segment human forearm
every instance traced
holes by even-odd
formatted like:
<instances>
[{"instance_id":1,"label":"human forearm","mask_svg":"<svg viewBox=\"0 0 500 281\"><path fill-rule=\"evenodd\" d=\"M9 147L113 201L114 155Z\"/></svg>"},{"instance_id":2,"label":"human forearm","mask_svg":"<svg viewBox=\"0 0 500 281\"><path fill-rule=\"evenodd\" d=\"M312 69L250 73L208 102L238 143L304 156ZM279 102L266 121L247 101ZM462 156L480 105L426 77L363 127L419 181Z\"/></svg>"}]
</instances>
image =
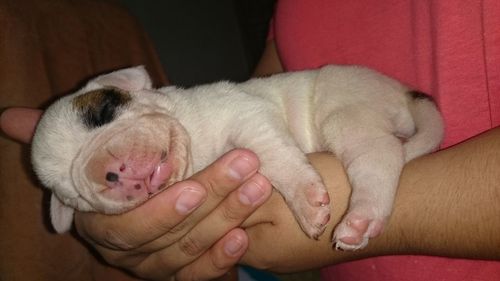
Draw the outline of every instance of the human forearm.
<instances>
[{"instance_id":1,"label":"human forearm","mask_svg":"<svg viewBox=\"0 0 500 281\"><path fill-rule=\"evenodd\" d=\"M463 143L408 164L401 178L400 191L395 203L395 208L391 228L399 227L406 238L398 236L396 232L390 235L394 238L400 237L402 252L406 252L457 257L493 259L500 259L500 172L500 128L497 128Z\"/></svg>"},{"instance_id":2,"label":"human forearm","mask_svg":"<svg viewBox=\"0 0 500 281\"><path fill-rule=\"evenodd\" d=\"M243 261L254 266L282 272L297 271L360 258L389 254L422 254L469 258L500 259L500 219L500 184L500 127L487 133L452 148L417 159L406 166L402 174L392 216L383 234L378 238L372 239L366 249L354 252L341 252L333 250L330 242L332 230L346 209L350 191L345 174L339 162L332 156L324 154L315 154L310 156L310 160L322 175L331 193L333 214L328 228L318 241L311 240L302 234L280 196L276 194L252 217L247 221L250 240L250 247Z\"/></svg>"}]
</instances>

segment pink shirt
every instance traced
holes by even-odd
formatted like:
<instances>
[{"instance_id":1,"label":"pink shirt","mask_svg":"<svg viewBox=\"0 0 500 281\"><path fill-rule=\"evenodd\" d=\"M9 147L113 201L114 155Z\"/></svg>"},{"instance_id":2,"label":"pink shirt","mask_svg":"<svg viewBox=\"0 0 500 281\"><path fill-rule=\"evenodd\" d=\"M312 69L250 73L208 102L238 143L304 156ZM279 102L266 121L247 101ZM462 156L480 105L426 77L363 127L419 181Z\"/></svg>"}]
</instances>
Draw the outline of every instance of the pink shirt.
<instances>
[{"instance_id":1,"label":"pink shirt","mask_svg":"<svg viewBox=\"0 0 500 281\"><path fill-rule=\"evenodd\" d=\"M354 1L332 0L282 0L277 3L276 12L271 28L285 70L297 70L313 68L329 63L342 64L356 64L368 66L432 95L438 103L446 124L446 135L442 146L447 147L500 125L500 0L358 0ZM475 261L415 256L389 256L347 263L325 269L322 275L327 279L338 280L500 280L500 262Z\"/></svg>"}]
</instances>

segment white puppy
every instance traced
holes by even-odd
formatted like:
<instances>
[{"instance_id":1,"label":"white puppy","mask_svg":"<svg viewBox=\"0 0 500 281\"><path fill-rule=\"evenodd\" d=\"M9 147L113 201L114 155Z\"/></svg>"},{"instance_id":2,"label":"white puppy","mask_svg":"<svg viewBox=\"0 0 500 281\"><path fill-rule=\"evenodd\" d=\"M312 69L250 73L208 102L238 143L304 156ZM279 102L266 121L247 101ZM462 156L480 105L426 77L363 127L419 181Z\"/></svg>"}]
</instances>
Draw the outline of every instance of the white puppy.
<instances>
[{"instance_id":1,"label":"white puppy","mask_svg":"<svg viewBox=\"0 0 500 281\"><path fill-rule=\"evenodd\" d=\"M38 126L33 141L32 159L35 171L45 186L52 189L51 210L52 223L58 232L67 231L71 225L74 209L112 214L122 213L140 204L163 187L186 178L208 165L222 154L234 148L246 148L256 152L261 162L260 172L268 178L285 199L306 234L316 239L323 231L329 219L329 197L320 177L307 160L305 154L317 151L331 151L342 161L352 186L352 194L348 212L336 227L333 238L338 248L357 249L365 246L370 238L379 234L390 215L400 173L405 162L435 149L440 143L443 133L442 121L438 111L430 98L372 70L355 66L326 66L318 70L279 74L267 78L253 79L241 84L222 82L186 89L171 87L152 89L150 79L143 67L128 68L97 77L76 93L62 98L47 109Z\"/></svg>"}]
</instances>

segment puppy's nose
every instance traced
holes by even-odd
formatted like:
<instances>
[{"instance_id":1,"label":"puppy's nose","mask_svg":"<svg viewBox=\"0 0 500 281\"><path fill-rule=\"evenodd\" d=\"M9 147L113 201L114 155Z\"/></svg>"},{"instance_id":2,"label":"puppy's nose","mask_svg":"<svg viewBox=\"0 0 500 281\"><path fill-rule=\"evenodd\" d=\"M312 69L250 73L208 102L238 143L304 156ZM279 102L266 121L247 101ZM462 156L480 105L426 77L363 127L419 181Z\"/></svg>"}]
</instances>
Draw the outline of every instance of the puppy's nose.
<instances>
[{"instance_id":1,"label":"puppy's nose","mask_svg":"<svg viewBox=\"0 0 500 281\"><path fill-rule=\"evenodd\" d=\"M138 179L129 178L126 174L122 174L122 170L119 172L110 171L105 174L106 185L111 189L115 190L115 192L120 195L120 197L129 201L133 200L137 197L142 195L145 191L146 184L145 179L137 178Z\"/></svg>"},{"instance_id":2,"label":"puppy's nose","mask_svg":"<svg viewBox=\"0 0 500 281\"><path fill-rule=\"evenodd\" d=\"M106 180L110 182L117 182L119 178L119 175L115 173L111 172L108 172L106 175Z\"/></svg>"}]
</instances>

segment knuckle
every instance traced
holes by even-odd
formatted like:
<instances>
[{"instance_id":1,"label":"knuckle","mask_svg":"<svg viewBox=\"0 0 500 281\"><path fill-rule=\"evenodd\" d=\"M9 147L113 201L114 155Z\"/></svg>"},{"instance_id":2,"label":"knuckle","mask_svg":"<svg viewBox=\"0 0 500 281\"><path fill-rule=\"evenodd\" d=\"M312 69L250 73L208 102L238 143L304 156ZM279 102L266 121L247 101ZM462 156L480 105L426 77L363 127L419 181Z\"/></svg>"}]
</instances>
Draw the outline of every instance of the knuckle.
<instances>
[{"instance_id":1,"label":"knuckle","mask_svg":"<svg viewBox=\"0 0 500 281\"><path fill-rule=\"evenodd\" d=\"M167 242L167 241L171 241L169 243L176 241L188 231L189 227L192 223L190 220L185 220L165 231L163 235L163 239Z\"/></svg>"},{"instance_id":2,"label":"knuckle","mask_svg":"<svg viewBox=\"0 0 500 281\"><path fill-rule=\"evenodd\" d=\"M184 220L176 225L171 227L166 231L166 235L172 237L178 237L179 235L183 235L186 231L187 227L192 223L188 220Z\"/></svg>"},{"instance_id":3,"label":"knuckle","mask_svg":"<svg viewBox=\"0 0 500 281\"><path fill-rule=\"evenodd\" d=\"M204 184L207 189L209 193L214 198L218 200L222 200L223 199L227 196L228 192L227 184L223 183L224 182L219 179L219 177L216 177L212 178L207 178Z\"/></svg>"},{"instance_id":4,"label":"knuckle","mask_svg":"<svg viewBox=\"0 0 500 281\"><path fill-rule=\"evenodd\" d=\"M221 208L220 213L223 221L230 222L234 222L242 220L242 215L240 211L238 211L238 208L232 208L231 206L227 206L223 205Z\"/></svg>"},{"instance_id":5,"label":"knuckle","mask_svg":"<svg viewBox=\"0 0 500 281\"><path fill-rule=\"evenodd\" d=\"M104 244L113 249L125 251L134 250L137 246L132 243L129 242L131 241L127 241L128 239L124 237L123 233L115 231L116 230L110 229L106 229L103 234L103 240Z\"/></svg>"},{"instance_id":6,"label":"knuckle","mask_svg":"<svg viewBox=\"0 0 500 281\"><path fill-rule=\"evenodd\" d=\"M199 241L193 238L189 235L186 235L179 240L179 244L178 244L181 251L186 255L190 257L194 257L198 256L205 250L203 246L201 245Z\"/></svg>"},{"instance_id":7,"label":"knuckle","mask_svg":"<svg viewBox=\"0 0 500 281\"><path fill-rule=\"evenodd\" d=\"M114 250L130 250L135 248L135 245L130 243L122 231L110 224L106 224L100 214L93 214L89 215L83 214L79 214L75 219L76 228L79 235L92 244Z\"/></svg>"}]
</instances>

